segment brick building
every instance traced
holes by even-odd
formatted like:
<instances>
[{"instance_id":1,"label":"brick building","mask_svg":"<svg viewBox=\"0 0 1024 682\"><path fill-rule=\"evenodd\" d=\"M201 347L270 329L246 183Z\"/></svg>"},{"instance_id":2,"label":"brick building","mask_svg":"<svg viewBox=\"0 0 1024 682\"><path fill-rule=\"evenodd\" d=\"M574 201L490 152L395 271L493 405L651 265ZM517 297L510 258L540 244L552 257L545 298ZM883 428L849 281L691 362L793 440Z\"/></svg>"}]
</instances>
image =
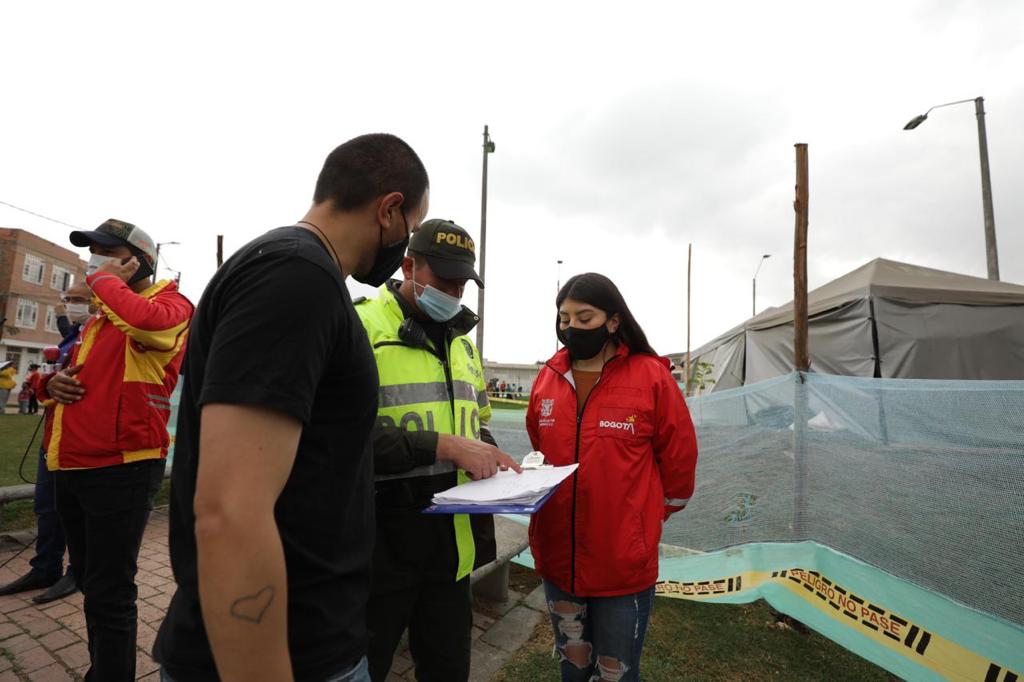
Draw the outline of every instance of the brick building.
<instances>
[{"instance_id":1,"label":"brick building","mask_svg":"<svg viewBox=\"0 0 1024 682\"><path fill-rule=\"evenodd\" d=\"M0 331L0 359L14 361L17 371L16 378L20 385L30 363L41 362L43 348L57 345L61 339L57 329L55 308L59 304L61 293L71 284L84 278L86 265L77 252L55 244L24 230L12 228L0 228L0 317L6 318ZM10 401L16 405L16 391L12 391Z\"/></svg>"}]
</instances>

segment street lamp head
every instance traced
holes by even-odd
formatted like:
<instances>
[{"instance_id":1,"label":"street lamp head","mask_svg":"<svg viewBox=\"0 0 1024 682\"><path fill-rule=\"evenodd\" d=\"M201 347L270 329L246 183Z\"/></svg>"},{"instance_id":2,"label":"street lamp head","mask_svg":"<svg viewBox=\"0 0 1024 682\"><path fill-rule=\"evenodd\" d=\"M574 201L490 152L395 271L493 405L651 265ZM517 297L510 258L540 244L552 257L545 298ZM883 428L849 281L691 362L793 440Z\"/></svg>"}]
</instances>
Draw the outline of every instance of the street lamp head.
<instances>
[{"instance_id":1,"label":"street lamp head","mask_svg":"<svg viewBox=\"0 0 1024 682\"><path fill-rule=\"evenodd\" d=\"M764 254L763 257L763 259L766 259L771 257L771 254Z\"/></svg>"},{"instance_id":2,"label":"street lamp head","mask_svg":"<svg viewBox=\"0 0 1024 682\"><path fill-rule=\"evenodd\" d=\"M927 119L927 114L923 114L917 116L912 119L904 126L903 130L912 130L917 127Z\"/></svg>"}]
</instances>

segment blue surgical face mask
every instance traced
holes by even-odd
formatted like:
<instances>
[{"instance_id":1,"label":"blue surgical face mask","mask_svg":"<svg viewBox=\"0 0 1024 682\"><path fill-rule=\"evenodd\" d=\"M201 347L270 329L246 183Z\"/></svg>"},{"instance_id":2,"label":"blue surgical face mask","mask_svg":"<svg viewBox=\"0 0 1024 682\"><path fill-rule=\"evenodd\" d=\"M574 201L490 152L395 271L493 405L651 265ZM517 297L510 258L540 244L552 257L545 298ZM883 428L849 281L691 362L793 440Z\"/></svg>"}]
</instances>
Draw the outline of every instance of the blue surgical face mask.
<instances>
[{"instance_id":1,"label":"blue surgical face mask","mask_svg":"<svg viewBox=\"0 0 1024 682\"><path fill-rule=\"evenodd\" d=\"M414 292L417 304L421 311L431 319L437 322L446 322L452 319L461 309L460 299L450 295L430 285L422 285L417 282L413 273ZM416 287L422 287L422 293L415 294Z\"/></svg>"}]
</instances>

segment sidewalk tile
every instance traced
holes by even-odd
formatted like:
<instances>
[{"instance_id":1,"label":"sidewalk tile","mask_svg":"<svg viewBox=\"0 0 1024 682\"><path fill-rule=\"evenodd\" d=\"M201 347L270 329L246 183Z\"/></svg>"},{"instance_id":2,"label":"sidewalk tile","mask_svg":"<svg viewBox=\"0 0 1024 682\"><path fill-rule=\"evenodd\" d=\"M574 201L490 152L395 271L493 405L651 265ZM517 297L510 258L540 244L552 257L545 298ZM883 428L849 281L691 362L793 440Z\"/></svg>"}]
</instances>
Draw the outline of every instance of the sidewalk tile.
<instances>
[{"instance_id":1,"label":"sidewalk tile","mask_svg":"<svg viewBox=\"0 0 1024 682\"><path fill-rule=\"evenodd\" d=\"M1 648L13 654L17 654L27 650L37 645L36 641L29 635L23 633L5 640L0 646Z\"/></svg>"},{"instance_id":2,"label":"sidewalk tile","mask_svg":"<svg viewBox=\"0 0 1024 682\"><path fill-rule=\"evenodd\" d=\"M68 667L74 669L84 666L88 666L90 659L87 644L83 641L81 641L55 652L56 657L62 661Z\"/></svg>"},{"instance_id":3,"label":"sidewalk tile","mask_svg":"<svg viewBox=\"0 0 1024 682\"><path fill-rule=\"evenodd\" d=\"M49 633L44 636L39 638L39 642L46 648L51 651L57 651L63 648L81 640L69 630L62 628Z\"/></svg>"},{"instance_id":4,"label":"sidewalk tile","mask_svg":"<svg viewBox=\"0 0 1024 682\"><path fill-rule=\"evenodd\" d=\"M30 674L47 666L52 665L55 661L54 657L41 646L37 644L35 647L16 654L14 660L15 666L25 673Z\"/></svg>"},{"instance_id":5,"label":"sidewalk tile","mask_svg":"<svg viewBox=\"0 0 1024 682\"><path fill-rule=\"evenodd\" d=\"M60 663L53 663L51 665L31 673L31 678L33 682L73 682L74 679Z\"/></svg>"},{"instance_id":6,"label":"sidewalk tile","mask_svg":"<svg viewBox=\"0 0 1024 682\"><path fill-rule=\"evenodd\" d=\"M517 650L528 640L541 617L540 612L521 606L517 606L507 614L481 636L481 641L509 652L513 652Z\"/></svg>"}]
</instances>

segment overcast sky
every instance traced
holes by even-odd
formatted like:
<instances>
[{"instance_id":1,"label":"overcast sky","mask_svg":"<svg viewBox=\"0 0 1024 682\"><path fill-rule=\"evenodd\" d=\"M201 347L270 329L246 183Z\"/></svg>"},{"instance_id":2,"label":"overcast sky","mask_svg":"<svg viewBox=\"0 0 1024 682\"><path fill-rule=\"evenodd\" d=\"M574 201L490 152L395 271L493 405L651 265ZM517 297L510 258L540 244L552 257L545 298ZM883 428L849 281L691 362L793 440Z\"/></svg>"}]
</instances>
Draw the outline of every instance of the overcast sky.
<instances>
[{"instance_id":1,"label":"overcast sky","mask_svg":"<svg viewBox=\"0 0 1024 682\"><path fill-rule=\"evenodd\" d=\"M258 9L257 3L80 3L6 3L0 13L0 200L90 229L111 216L135 222L160 241L182 242L163 249L164 264L182 272L184 293L197 301L215 266L215 236L223 233L227 254L266 230L302 218L324 157L337 144L365 132L394 132L415 147L431 173L431 217L449 218L479 235L482 127L488 123L498 151L490 157L486 357L508 362L531 362L551 355L558 258L562 281L579 272L600 271L615 280L656 348L665 354L685 349L686 244L693 242L693 347L749 317L752 275L762 253L772 254L758 277L758 310L792 299L794 142L810 144L810 284L812 288L880 256L984 277L985 259L976 123L972 103L937 110L914 132L901 130L906 121L935 104L983 95L986 103L996 225L1002 279L1024 283L1024 125L1024 2L532 3L279 3ZM28 229L64 245L68 229L0 205L0 225ZM470 284L464 302L475 308L476 292ZM351 282L354 295L370 289Z\"/></svg>"}]
</instances>

